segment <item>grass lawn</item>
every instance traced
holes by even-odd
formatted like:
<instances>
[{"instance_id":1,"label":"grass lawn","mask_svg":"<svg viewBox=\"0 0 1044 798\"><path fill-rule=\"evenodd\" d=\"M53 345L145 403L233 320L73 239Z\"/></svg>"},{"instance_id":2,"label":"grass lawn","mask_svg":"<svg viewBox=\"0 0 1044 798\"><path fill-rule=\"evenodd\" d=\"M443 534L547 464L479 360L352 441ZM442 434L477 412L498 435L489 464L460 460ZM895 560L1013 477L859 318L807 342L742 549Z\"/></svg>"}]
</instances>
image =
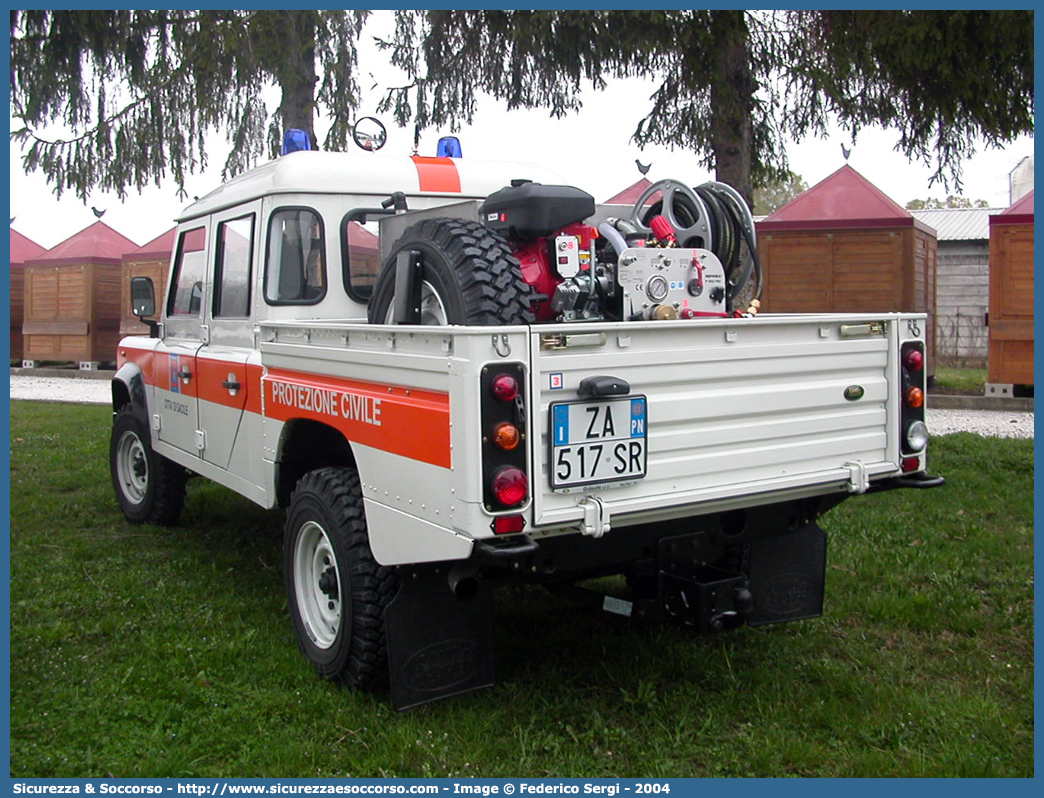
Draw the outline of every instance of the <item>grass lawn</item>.
<instances>
[{"instance_id":1,"label":"grass lawn","mask_svg":"<svg viewBox=\"0 0 1044 798\"><path fill-rule=\"evenodd\" d=\"M942 395L968 395L983 396L987 373L987 369L936 366L934 385L930 392Z\"/></svg>"},{"instance_id":2,"label":"grass lawn","mask_svg":"<svg viewBox=\"0 0 1044 798\"><path fill-rule=\"evenodd\" d=\"M111 492L107 463L109 413L102 407L11 402L11 776L381 776L1033 776L1033 442L956 435L934 440L932 470L948 477L948 487L930 491L901 491L852 499L825 516L830 538L826 607L823 619L702 637L591 613L532 588L503 591L497 598L498 687L397 715L384 694L359 694L320 680L296 649L283 596L280 560L282 512L269 513L217 486L193 479L180 527L132 527L123 521Z\"/></svg>"}]
</instances>

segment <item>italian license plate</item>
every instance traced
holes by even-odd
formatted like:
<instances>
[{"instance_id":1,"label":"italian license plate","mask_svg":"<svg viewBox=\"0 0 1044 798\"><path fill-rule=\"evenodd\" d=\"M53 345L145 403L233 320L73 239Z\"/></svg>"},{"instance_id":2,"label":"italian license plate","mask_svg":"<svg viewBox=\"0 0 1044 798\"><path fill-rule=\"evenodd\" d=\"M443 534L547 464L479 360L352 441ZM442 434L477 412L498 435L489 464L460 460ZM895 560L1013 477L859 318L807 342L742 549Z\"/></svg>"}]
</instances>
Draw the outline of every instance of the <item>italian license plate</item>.
<instances>
[{"instance_id":1,"label":"italian license plate","mask_svg":"<svg viewBox=\"0 0 1044 798\"><path fill-rule=\"evenodd\" d=\"M550 483L553 490L610 483L635 481L645 476L647 457L647 402L645 396L628 396L605 400L554 403L550 407Z\"/></svg>"}]
</instances>

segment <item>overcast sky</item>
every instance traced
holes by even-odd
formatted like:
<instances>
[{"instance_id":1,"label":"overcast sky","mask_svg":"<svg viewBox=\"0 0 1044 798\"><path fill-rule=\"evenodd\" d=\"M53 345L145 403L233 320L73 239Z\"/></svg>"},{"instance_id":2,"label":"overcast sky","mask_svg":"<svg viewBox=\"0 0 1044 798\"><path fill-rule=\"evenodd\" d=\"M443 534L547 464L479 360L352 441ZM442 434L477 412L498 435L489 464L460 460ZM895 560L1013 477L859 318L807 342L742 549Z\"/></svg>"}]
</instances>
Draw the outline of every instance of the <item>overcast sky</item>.
<instances>
[{"instance_id":1,"label":"overcast sky","mask_svg":"<svg viewBox=\"0 0 1044 798\"><path fill-rule=\"evenodd\" d=\"M464 158L539 162L557 170L565 182L584 189L601 202L641 178L633 160L652 164L648 179L676 178L693 186L712 177L689 152L658 147L637 148L629 139L649 103L655 85L641 80L614 81L606 92L585 92L581 113L554 120L543 110L507 112L502 103L490 100L482 104L473 125L460 131L427 131L421 138L420 155L433 155L440 135L453 134L460 138ZM220 167L226 153L222 136L215 137L211 170L188 177L188 201L178 200L173 183L131 195L122 203L114 194L94 193L86 205L69 193L57 200L41 174L24 175L18 145L11 144L10 188L12 227L48 249L96 221L91 206L106 210L104 221L140 245L166 231L193 195L201 196L218 186ZM929 189L930 167L910 162L893 150L899 135L892 131L869 129L861 133L847 162L902 206L914 198L944 197L947 193L939 183ZM963 196L999 207L1008 206L1009 173L1023 157L1033 154L1033 137L1025 136L1001 150L981 150L964 165ZM826 140L813 139L787 146L791 169L812 186L845 164L840 144L852 145L847 135L838 134ZM374 49L364 48L360 60L360 86L370 89L369 73L388 86L397 80ZM397 129L385 118L390 138L381 154L410 155L413 142L413 130ZM381 91L365 92L359 115L374 114Z\"/></svg>"}]
</instances>

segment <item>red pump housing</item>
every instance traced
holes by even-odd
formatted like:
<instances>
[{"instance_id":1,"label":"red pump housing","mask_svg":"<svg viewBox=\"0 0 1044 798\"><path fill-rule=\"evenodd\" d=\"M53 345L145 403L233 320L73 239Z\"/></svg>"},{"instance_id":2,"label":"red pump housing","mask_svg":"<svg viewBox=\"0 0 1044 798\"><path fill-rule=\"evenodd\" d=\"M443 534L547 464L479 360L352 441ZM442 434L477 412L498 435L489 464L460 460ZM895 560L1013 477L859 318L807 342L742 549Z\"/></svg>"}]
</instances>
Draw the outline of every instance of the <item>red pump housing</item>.
<instances>
[{"instance_id":1,"label":"red pump housing","mask_svg":"<svg viewBox=\"0 0 1044 798\"><path fill-rule=\"evenodd\" d=\"M581 270L589 269L595 241L599 236L597 229L579 222L567 226L548 237L526 242L511 241L511 245L515 256L519 261L523 278L541 298L532 305L537 322L554 321L556 314L551 307L551 300L558 285L562 282L562 278L552 265L554 259L552 252L556 236L571 235L577 237L581 253L587 252L590 257L586 262L581 261Z\"/></svg>"}]
</instances>

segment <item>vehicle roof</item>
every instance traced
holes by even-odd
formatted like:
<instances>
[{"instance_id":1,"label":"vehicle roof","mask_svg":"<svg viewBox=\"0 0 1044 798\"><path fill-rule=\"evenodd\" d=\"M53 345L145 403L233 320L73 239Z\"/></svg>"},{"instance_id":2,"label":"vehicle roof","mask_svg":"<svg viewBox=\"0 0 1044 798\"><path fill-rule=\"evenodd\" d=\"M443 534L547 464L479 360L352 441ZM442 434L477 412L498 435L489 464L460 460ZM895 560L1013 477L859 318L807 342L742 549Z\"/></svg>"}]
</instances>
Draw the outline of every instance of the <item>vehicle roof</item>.
<instances>
[{"instance_id":1,"label":"vehicle roof","mask_svg":"<svg viewBox=\"0 0 1044 798\"><path fill-rule=\"evenodd\" d=\"M398 190L408 196L444 196L458 200L481 198L510 184L511 180L524 179L550 184L563 183L559 175L547 167L525 162L490 161L412 156L386 156L378 154L302 151L289 154L242 173L187 207L177 219L183 221L269 195L306 193L368 195L385 199Z\"/></svg>"}]
</instances>

